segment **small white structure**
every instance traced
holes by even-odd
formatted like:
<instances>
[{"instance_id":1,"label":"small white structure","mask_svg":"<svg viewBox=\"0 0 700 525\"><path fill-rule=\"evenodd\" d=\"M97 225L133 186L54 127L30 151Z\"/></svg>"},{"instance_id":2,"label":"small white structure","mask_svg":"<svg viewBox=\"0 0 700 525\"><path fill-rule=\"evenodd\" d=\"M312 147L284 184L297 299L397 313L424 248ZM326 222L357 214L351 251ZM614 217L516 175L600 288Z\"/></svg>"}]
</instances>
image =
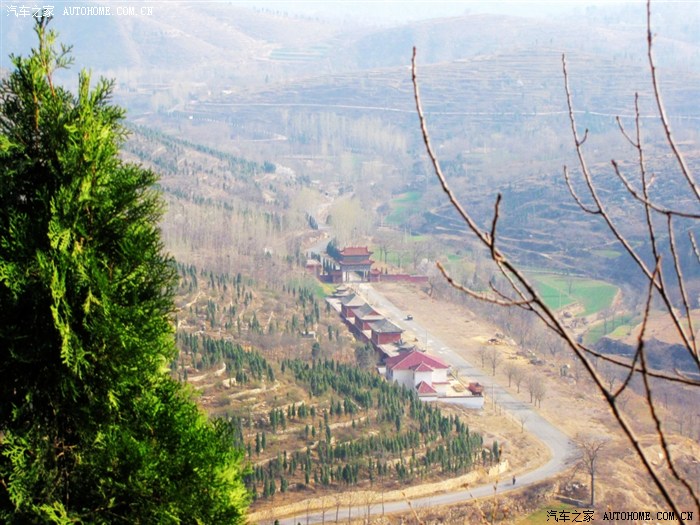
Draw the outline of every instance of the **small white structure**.
<instances>
[{"instance_id":1,"label":"small white structure","mask_svg":"<svg viewBox=\"0 0 700 525\"><path fill-rule=\"evenodd\" d=\"M421 400L426 401L438 401L438 391L429 384L423 381L416 385L416 390L418 395Z\"/></svg>"}]
</instances>

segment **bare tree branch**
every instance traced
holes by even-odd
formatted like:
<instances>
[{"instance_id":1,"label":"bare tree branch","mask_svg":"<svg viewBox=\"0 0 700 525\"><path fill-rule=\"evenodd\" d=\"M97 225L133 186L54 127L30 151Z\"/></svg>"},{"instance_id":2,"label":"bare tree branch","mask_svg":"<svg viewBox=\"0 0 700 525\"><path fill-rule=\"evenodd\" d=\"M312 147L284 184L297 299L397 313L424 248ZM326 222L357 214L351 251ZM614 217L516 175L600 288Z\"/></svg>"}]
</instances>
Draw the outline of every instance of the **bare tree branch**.
<instances>
[{"instance_id":1,"label":"bare tree branch","mask_svg":"<svg viewBox=\"0 0 700 525\"><path fill-rule=\"evenodd\" d=\"M697 508L700 508L700 500L690 484L678 471L672 459L670 449L659 417L658 416L652 394L648 374L646 374L647 368L646 359L643 346L643 341L640 339L640 361L643 371L642 375L648 407L654 421L657 435L663 451L665 460L675 479L681 483L686 489L693 500Z\"/></svg>"},{"instance_id":2,"label":"bare tree branch","mask_svg":"<svg viewBox=\"0 0 700 525\"><path fill-rule=\"evenodd\" d=\"M491 250L491 256L494 260L498 260L497 259L495 251L496 241L496 229L497 223L499 216L499 208L502 197L502 195L499 191L494 206L494 212L490 234Z\"/></svg>"},{"instance_id":3,"label":"bare tree branch","mask_svg":"<svg viewBox=\"0 0 700 525\"><path fill-rule=\"evenodd\" d=\"M642 204L646 205L655 211L661 214L674 216L697 220L700 219L700 214L691 213L680 210L676 210L664 207L646 199L641 195L637 191L631 184L627 178L623 175L619 166L615 160L612 160L611 163L615 173L625 187L626 191L636 200Z\"/></svg>"},{"instance_id":4,"label":"bare tree branch","mask_svg":"<svg viewBox=\"0 0 700 525\"><path fill-rule=\"evenodd\" d=\"M685 284L676 245L674 231L672 225L672 215L667 216L667 227L670 247L674 270L677 278L678 287L683 305L686 320L688 328L688 338L690 342L689 351L700 369L700 362L697 345L696 336L689 303L688 295Z\"/></svg>"},{"instance_id":5,"label":"bare tree branch","mask_svg":"<svg viewBox=\"0 0 700 525\"><path fill-rule=\"evenodd\" d=\"M692 232L688 232L689 237L693 250L696 259L699 264L700 264L700 252L698 249L697 242L696 244L695 238Z\"/></svg>"},{"instance_id":6,"label":"bare tree branch","mask_svg":"<svg viewBox=\"0 0 700 525\"><path fill-rule=\"evenodd\" d=\"M700 214L694 214L661 206L651 201L648 195L648 189L653 182L653 176L648 180L648 184L643 184L644 192L643 196L639 194L629 181L623 174L617 162L613 159L611 162L617 176L623 184L630 195L636 200L646 206L661 214L670 215L694 219L700 219ZM622 134L638 153L639 165L640 172L644 179L646 172L640 126L639 96L636 92L634 104L635 140L630 136L625 129L619 116L615 117L619 128Z\"/></svg>"},{"instance_id":7,"label":"bare tree branch","mask_svg":"<svg viewBox=\"0 0 700 525\"><path fill-rule=\"evenodd\" d=\"M660 91L656 72L656 68L653 56L653 40L651 26L651 0L647 0L647 54L651 75L655 101L656 101L660 119L663 126L667 141L681 169L682 173L692 190L697 200L700 200L700 189L697 184L685 161L684 157L680 152L673 138Z\"/></svg>"},{"instance_id":8,"label":"bare tree branch","mask_svg":"<svg viewBox=\"0 0 700 525\"><path fill-rule=\"evenodd\" d=\"M577 129L573 106L565 55L562 56L564 83L570 123L575 147L585 183L598 210L597 214L603 218L609 230L619 243L632 258L637 266L642 272L645 278L653 282L673 323L674 328L681 338L685 347L691 350L692 346L681 321L675 310L667 288L664 283L664 271L660 271L654 279L651 270L613 221L599 196L581 147L581 141L578 137ZM647 223L654 260L659 256L650 207L645 204L644 208L646 213ZM640 150L639 159L645 203L649 201L647 193L650 181L646 176L643 154ZM690 350L693 359L697 361L697 355ZM581 208L588 213L591 213L590 209ZM577 200L580 206L581 201Z\"/></svg>"},{"instance_id":9,"label":"bare tree branch","mask_svg":"<svg viewBox=\"0 0 700 525\"><path fill-rule=\"evenodd\" d=\"M564 165L563 169L565 181L568 189L570 193L574 200L580 208L585 212L589 214L595 215L599 215L603 212L598 208L591 208L585 205L578 195L574 189L569 176L568 167Z\"/></svg>"},{"instance_id":10,"label":"bare tree branch","mask_svg":"<svg viewBox=\"0 0 700 525\"><path fill-rule=\"evenodd\" d=\"M650 281L650 284L648 288L645 308L643 320L638 338L637 346L634 358L627 377L623 384L614 395L613 397L617 398L627 386L635 370L634 366L642 357L644 345L644 338L650 313L653 294L653 281ZM654 273L658 273L660 266L660 259L657 259L657 262Z\"/></svg>"},{"instance_id":11,"label":"bare tree branch","mask_svg":"<svg viewBox=\"0 0 700 525\"><path fill-rule=\"evenodd\" d=\"M505 307L520 306L528 304L531 301L515 301L507 298L504 300L500 300L482 293L470 289L458 283L452 278L444 267L441 262L437 261L436 265L449 284L454 288L466 294L471 297L481 301L483 301Z\"/></svg>"},{"instance_id":12,"label":"bare tree branch","mask_svg":"<svg viewBox=\"0 0 700 525\"><path fill-rule=\"evenodd\" d=\"M616 121L620 130L622 134L628 141L633 147L638 148L638 141L633 140L628 134L624 128L620 116L616 116ZM639 121L638 102L638 93L635 93L635 121Z\"/></svg>"},{"instance_id":13,"label":"bare tree branch","mask_svg":"<svg viewBox=\"0 0 700 525\"><path fill-rule=\"evenodd\" d=\"M574 113L566 61L566 56L562 56L564 83L572 135L585 186L593 203L587 205L574 189L566 165L563 170L567 186L574 200L583 212L601 217L616 240L633 260L648 283L646 306L634 358L630 364L601 354L575 341L573 336L538 294L533 284L499 249L496 242L496 228L499 217L501 194L497 196L490 231L482 230L470 214L458 201L448 184L432 147L420 99L416 69L416 51L414 47L412 63L412 77L416 107L425 146L435 173L450 202L480 243L490 251L491 257L508 283L515 298L491 285L493 295L476 292L454 282L440 263L438 268L452 286L476 299L507 307L515 306L535 313L574 353L606 401L616 421L664 500L682 521L678 505L656 467L649 461L627 418L621 412L617 402L622 392L627 389L635 373L642 375L647 401L656 425L656 432L664 451L667 466L690 495L700 514L700 503L692 487L675 467L669 449L667 439L657 414L650 386L650 379L655 378L696 387L700 382L678 371L673 375L648 369L645 353L645 340L651 313L652 298L657 294L676 331L700 370L692 320L673 228L673 217L696 220L700 218L699 214L664 207L653 202L648 193L655 177L647 175L639 123L638 95L635 95L635 137L630 136L618 117L618 125L622 134L637 151L641 178L641 191L637 190L624 175L617 162L612 161L615 173L635 200L644 207L648 240L654 263L653 270L612 218L600 196L585 158L582 147L588 137L587 129L581 138L578 132ZM665 281L659 240L656 229L655 214L665 217L673 268L686 315L680 316L674 309L669 284ZM658 90L651 50L650 8L647 4L648 52L656 100L667 138L681 167L685 179L699 198L700 192L672 138ZM620 388L613 392L611 380L608 386L590 361L589 356L600 357L628 371ZM700 252L691 233L690 238L696 258L700 263Z\"/></svg>"},{"instance_id":14,"label":"bare tree branch","mask_svg":"<svg viewBox=\"0 0 700 525\"><path fill-rule=\"evenodd\" d=\"M700 381L692 378L688 377L678 370L673 371L677 374L674 376L651 370L646 371L650 377L695 387L700 387ZM594 357L638 373L642 373L641 367L623 362L607 355L596 351L583 345L578 344L582 351Z\"/></svg>"}]
</instances>

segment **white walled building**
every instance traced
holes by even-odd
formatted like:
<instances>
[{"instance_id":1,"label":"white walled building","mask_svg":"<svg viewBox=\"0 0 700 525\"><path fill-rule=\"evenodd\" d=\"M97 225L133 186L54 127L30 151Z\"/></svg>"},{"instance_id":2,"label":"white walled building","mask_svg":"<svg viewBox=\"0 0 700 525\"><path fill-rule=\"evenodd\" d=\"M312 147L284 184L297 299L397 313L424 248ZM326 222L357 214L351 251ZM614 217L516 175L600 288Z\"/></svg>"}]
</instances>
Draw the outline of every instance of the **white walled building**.
<instances>
[{"instance_id":1,"label":"white walled building","mask_svg":"<svg viewBox=\"0 0 700 525\"><path fill-rule=\"evenodd\" d=\"M386 360L386 375L387 379L395 381L404 386L410 389L416 389L420 383L424 383L431 386L439 395L445 395L446 389L448 384L447 373L449 366L440 359L418 351L413 351L406 353L402 353L396 356L391 357Z\"/></svg>"},{"instance_id":2,"label":"white walled building","mask_svg":"<svg viewBox=\"0 0 700 525\"><path fill-rule=\"evenodd\" d=\"M414 390L422 401L434 401L459 405L471 409L480 409L484 407L483 387L477 383L470 383L467 393L463 393L463 388L459 384L451 386L448 376L449 365L440 359L416 350L406 352L387 358L382 370L388 380L397 382L407 388ZM455 391L455 386L459 386L459 391Z\"/></svg>"}]
</instances>

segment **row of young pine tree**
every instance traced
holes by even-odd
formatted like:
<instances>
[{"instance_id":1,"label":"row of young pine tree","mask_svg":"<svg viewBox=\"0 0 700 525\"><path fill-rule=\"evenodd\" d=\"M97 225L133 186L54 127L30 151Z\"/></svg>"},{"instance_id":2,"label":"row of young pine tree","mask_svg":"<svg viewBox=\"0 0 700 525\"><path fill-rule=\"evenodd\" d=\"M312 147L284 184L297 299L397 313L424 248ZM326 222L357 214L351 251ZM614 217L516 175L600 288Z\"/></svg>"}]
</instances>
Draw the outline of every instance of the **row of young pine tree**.
<instances>
[{"instance_id":1,"label":"row of young pine tree","mask_svg":"<svg viewBox=\"0 0 700 525\"><path fill-rule=\"evenodd\" d=\"M262 432L256 432L254 443L250 440L246 446L249 459L253 462L267 446L266 430L274 434L279 429L295 429L305 446L291 451L281 450L271 459L263 463L257 463L246 477L246 483L255 498L271 498L275 493L311 486L331 486L381 482L408 482L438 473L453 475L467 472L477 465L489 465L500 460L500 450L497 442L484 449L482 435L471 432L466 424L457 417L443 415L439 407L424 403L411 391L383 380L377 374L331 360L317 360L311 363L300 360L287 360L282 363L282 373L291 374L296 384L304 386L311 397L319 399L318 405L291 404L284 408L273 408ZM346 421L349 416L354 437L349 439L334 435L333 421ZM376 434L367 431L383 427L383 431ZM325 399L329 394L338 398Z\"/></svg>"},{"instance_id":2,"label":"row of young pine tree","mask_svg":"<svg viewBox=\"0 0 700 525\"><path fill-rule=\"evenodd\" d=\"M254 287L255 283L252 279L244 277L239 273L234 276L227 273L217 274L211 271L198 270L196 266L177 262L176 267L179 278L178 291L184 294L207 288L209 295L206 306L201 306L197 303L189 306L183 315L193 315L198 319L203 317L207 329L223 328L228 331L233 331L240 336L244 331L255 334L294 333L307 332L319 323L321 316L321 303L311 287L300 285L283 285L280 290L293 298L300 312L293 311L288 319L272 318L266 327L261 324L254 309L244 318L244 314L254 302ZM329 340L338 335L329 325L328 332ZM330 306L326 304L325 312L330 314ZM219 304L225 300L230 304L226 305ZM199 363L194 364L200 370Z\"/></svg>"}]
</instances>

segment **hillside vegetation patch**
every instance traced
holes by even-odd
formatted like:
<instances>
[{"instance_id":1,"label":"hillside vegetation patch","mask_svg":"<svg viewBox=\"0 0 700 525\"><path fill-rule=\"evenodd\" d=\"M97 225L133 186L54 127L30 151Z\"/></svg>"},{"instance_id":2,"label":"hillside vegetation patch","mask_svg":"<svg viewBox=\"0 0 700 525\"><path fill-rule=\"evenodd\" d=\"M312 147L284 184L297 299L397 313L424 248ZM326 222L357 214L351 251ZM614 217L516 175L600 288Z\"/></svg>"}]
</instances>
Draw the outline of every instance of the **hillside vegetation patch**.
<instances>
[{"instance_id":1,"label":"hillside vegetation patch","mask_svg":"<svg viewBox=\"0 0 700 525\"><path fill-rule=\"evenodd\" d=\"M555 274L543 274L534 274L532 278L546 304L551 308L558 309L566 307L575 303L579 304L583 309L582 315L587 316L601 311L610 307L618 291L617 287L604 281L592 279Z\"/></svg>"}]
</instances>

